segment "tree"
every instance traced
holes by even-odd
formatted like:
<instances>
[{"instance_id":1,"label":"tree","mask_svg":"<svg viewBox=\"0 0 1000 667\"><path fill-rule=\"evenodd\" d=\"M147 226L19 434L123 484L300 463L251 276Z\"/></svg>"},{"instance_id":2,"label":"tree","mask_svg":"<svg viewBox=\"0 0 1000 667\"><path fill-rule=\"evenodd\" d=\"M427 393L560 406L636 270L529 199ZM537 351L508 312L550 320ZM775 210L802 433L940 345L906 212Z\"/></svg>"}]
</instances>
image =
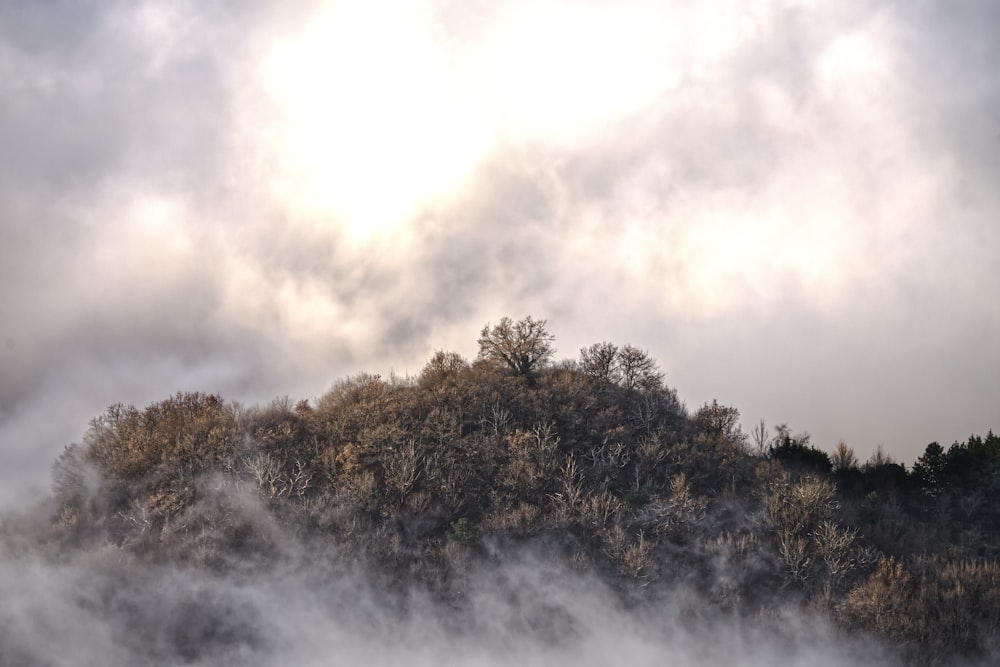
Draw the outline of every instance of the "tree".
<instances>
[{"instance_id":1,"label":"tree","mask_svg":"<svg viewBox=\"0 0 1000 667\"><path fill-rule=\"evenodd\" d=\"M478 342L480 347L479 358L506 365L518 376L531 377L536 369L549 361L555 352L551 343L555 338L547 332L545 320L534 320L529 316L515 323L508 317L502 318L498 324L492 327L488 324L483 328Z\"/></svg>"},{"instance_id":2,"label":"tree","mask_svg":"<svg viewBox=\"0 0 1000 667\"><path fill-rule=\"evenodd\" d=\"M862 468L867 473L877 469L892 465L896 465L894 459L884 451L883 445L879 444Z\"/></svg>"},{"instance_id":3,"label":"tree","mask_svg":"<svg viewBox=\"0 0 1000 667\"><path fill-rule=\"evenodd\" d=\"M617 366L618 347L610 342L602 342L593 344L580 350L580 368L588 376L600 383L608 383L615 384L620 380L620 372Z\"/></svg>"},{"instance_id":4,"label":"tree","mask_svg":"<svg viewBox=\"0 0 1000 667\"><path fill-rule=\"evenodd\" d=\"M842 439L838 444L831 458L831 462L835 472L845 472L858 468L858 463L856 454L853 449L846 444Z\"/></svg>"},{"instance_id":5,"label":"tree","mask_svg":"<svg viewBox=\"0 0 1000 667\"><path fill-rule=\"evenodd\" d=\"M857 456L853 448L848 445L841 439L830 458L837 484L841 492L850 495L865 496L865 478L860 468Z\"/></svg>"},{"instance_id":6,"label":"tree","mask_svg":"<svg viewBox=\"0 0 1000 667\"><path fill-rule=\"evenodd\" d=\"M417 381L423 386L431 387L440 385L449 379L453 379L469 367L465 359L455 352L437 351L424 367Z\"/></svg>"},{"instance_id":7,"label":"tree","mask_svg":"<svg viewBox=\"0 0 1000 667\"><path fill-rule=\"evenodd\" d=\"M800 470L817 470L828 474L832 469L832 463L828 454L810 445L810 435L805 432L793 435L787 424L780 424L775 427L776 435L770 445L769 454L770 458L783 461L787 465Z\"/></svg>"},{"instance_id":8,"label":"tree","mask_svg":"<svg viewBox=\"0 0 1000 667\"><path fill-rule=\"evenodd\" d=\"M767 455L770 442L769 432L763 419L762 419L754 427L751 432L753 444L753 452L756 456L763 457Z\"/></svg>"},{"instance_id":9,"label":"tree","mask_svg":"<svg viewBox=\"0 0 1000 667\"><path fill-rule=\"evenodd\" d=\"M660 389L664 375L659 371L658 366L646 351L627 344L620 348L610 342L602 342L580 349L580 369L587 375L599 383L616 384L630 391Z\"/></svg>"},{"instance_id":10,"label":"tree","mask_svg":"<svg viewBox=\"0 0 1000 667\"><path fill-rule=\"evenodd\" d=\"M617 364L622 386L627 390L654 389L660 387L664 376L658 369L656 362L645 351L630 345L625 345L617 353Z\"/></svg>"},{"instance_id":11,"label":"tree","mask_svg":"<svg viewBox=\"0 0 1000 667\"><path fill-rule=\"evenodd\" d=\"M739 420L740 416L739 411L734 407L720 405L714 398L712 403L703 405L695 414L694 420L701 432L719 441L725 441L742 450L746 445L747 437L742 431Z\"/></svg>"},{"instance_id":12,"label":"tree","mask_svg":"<svg viewBox=\"0 0 1000 667\"><path fill-rule=\"evenodd\" d=\"M945 451L938 442L931 442L925 449L924 453L918 458L913 467L913 473L924 492L928 495L934 497L939 492L947 462Z\"/></svg>"}]
</instances>

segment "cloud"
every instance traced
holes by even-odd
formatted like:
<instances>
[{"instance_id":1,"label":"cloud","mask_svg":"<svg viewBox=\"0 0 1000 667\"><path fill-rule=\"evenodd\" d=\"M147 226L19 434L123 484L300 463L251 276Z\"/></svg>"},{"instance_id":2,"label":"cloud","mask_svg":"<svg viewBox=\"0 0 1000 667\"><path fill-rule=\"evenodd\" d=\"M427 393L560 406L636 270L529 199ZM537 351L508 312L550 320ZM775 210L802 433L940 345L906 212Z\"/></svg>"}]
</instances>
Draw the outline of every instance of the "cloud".
<instances>
[{"instance_id":1,"label":"cloud","mask_svg":"<svg viewBox=\"0 0 1000 667\"><path fill-rule=\"evenodd\" d=\"M991 4L770 3L736 11L727 3L384 3L193 3L150 0L140 3L7 4L0 9L0 342L0 437L8 470L42 485L48 462L108 402L148 402L180 389L215 391L248 402L283 394L314 397L339 376L361 370L413 372L440 346L471 354L479 327L505 314L549 317L563 356L597 339L631 342L649 349L690 404L717 398L740 408L748 420L790 421L827 447L844 437L862 453L880 443L909 460L931 439L947 441L991 428L999 365L997 289L998 127L992 110L1000 100Z\"/></svg>"}]
</instances>

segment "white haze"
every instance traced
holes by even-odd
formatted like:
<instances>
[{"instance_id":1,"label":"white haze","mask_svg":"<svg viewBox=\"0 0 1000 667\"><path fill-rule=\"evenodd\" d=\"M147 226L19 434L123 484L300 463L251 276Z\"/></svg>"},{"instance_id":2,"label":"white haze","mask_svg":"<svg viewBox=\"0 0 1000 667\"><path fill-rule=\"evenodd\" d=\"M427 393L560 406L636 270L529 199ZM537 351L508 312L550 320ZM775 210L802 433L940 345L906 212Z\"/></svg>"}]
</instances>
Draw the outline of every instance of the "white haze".
<instances>
[{"instance_id":1,"label":"white haze","mask_svg":"<svg viewBox=\"0 0 1000 667\"><path fill-rule=\"evenodd\" d=\"M536 666L673 665L684 667L719 665L830 667L891 664L883 647L859 637L850 637L802 611L773 612L742 619L722 613L686 587L669 587L641 602L626 603L591 572L573 569L540 546L497 552L479 564L460 551L452 554L457 580L452 598L437 601L419 588L398 590L380 585L377 570L356 559L343 559L334 540L307 545L275 523L252 495L238 494L223 500L229 511L253 522L255 532L278 554L264 564L254 552L229 558L223 568L186 567L143 560L125 548L84 537L91 547L60 547L37 536L47 532L45 509L4 519L0 543L0 664L24 667L71 664L77 667L198 666L202 667L299 665L303 667L344 665L417 666Z\"/></svg>"}]
</instances>

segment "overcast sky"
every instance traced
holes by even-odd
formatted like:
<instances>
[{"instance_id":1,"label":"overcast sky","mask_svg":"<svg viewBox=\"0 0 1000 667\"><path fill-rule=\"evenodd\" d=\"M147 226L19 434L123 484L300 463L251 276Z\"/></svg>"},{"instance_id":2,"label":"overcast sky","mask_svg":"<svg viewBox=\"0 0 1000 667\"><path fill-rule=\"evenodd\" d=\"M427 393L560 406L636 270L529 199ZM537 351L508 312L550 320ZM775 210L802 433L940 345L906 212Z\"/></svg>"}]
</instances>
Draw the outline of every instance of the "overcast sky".
<instances>
[{"instance_id":1,"label":"overcast sky","mask_svg":"<svg viewBox=\"0 0 1000 667\"><path fill-rule=\"evenodd\" d=\"M946 444L1000 425L1000 5L992 0L905 1L553 0L378 1L0 0L0 501L47 483L50 463L111 402L146 405L180 390L215 392L243 403L318 397L338 378L360 371L416 373L437 348L474 356L479 329L502 316L548 318L561 357L574 358L585 344L606 340L647 348L690 408L716 398L741 410L745 424L786 422L829 451L842 438L865 459L878 444L907 464L933 439Z\"/></svg>"}]
</instances>

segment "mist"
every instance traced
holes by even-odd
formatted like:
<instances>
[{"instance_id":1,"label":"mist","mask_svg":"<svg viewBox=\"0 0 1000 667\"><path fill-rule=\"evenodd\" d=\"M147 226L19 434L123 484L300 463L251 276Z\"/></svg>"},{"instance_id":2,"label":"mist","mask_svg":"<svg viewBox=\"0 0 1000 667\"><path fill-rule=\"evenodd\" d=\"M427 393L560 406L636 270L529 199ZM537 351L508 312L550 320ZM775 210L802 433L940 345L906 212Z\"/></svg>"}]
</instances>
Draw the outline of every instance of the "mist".
<instances>
[{"instance_id":1,"label":"mist","mask_svg":"<svg viewBox=\"0 0 1000 667\"><path fill-rule=\"evenodd\" d=\"M1000 150L1000 10L994 2L769 2L736 11L727 2L473 2L368 0L0 2L0 665L553 664L890 664L906 640L855 634L841 616L848 595L875 582L950 583L930 556L955 547L959 583L996 581L992 486L969 451L993 447L1000 393ZM600 340L628 342L659 363L655 399L669 417L655 433L673 467L611 484L596 459L620 431L564 439L559 462L528 475L515 437L554 423L547 399L512 395L533 418L507 430L483 425L505 406L476 392L508 381L477 365L454 425L411 414L443 480L492 463L538 495L525 505L484 477L458 495L501 528L455 536L466 506L425 505L437 490L385 492L377 470L400 463L404 430L372 431L365 445L328 408L322 431L290 406L316 407L366 372L378 391L411 390L437 350L472 359L483 324L530 313L548 323L555 340L551 384L573 398L577 351ZM156 406L174 392L224 405L229 416L273 412L307 434L280 472L314 475L293 504L248 472L265 436L240 432L220 459L185 468L155 449L138 474L126 438L101 467L81 456L108 406ZM783 544L768 501L800 487L799 454L828 463L819 476L837 496L836 525L859 551L852 580L836 579L813 553L809 586L789 572L789 546L814 545L819 515ZM605 503L601 522L569 515L562 476L588 454L594 470L588 502ZM674 536L674 479L694 478L694 501L709 517L683 539ZM930 442L955 455L951 487L915 465ZM650 417L615 390L630 452L653 441L633 423ZM723 439L692 417L700 406L731 406L739 421ZM783 429L751 453L744 437L760 421ZM960 627L954 636L989 653L994 635ZM838 473L828 457L843 440L859 460ZM649 572L621 574L628 548L650 558ZM938 608L916 590L896 610ZM569 403L567 421L593 419L585 404ZM791 464L767 448L791 446ZM835 583L814 591L818 571ZM532 539L509 537L531 523ZM68 459L74 492L64 494ZM762 600L731 599L741 589Z\"/></svg>"},{"instance_id":2,"label":"mist","mask_svg":"<svg viewBox=\"0 0 1000 667\"><path fill-rule=\"evenodd\" d=\"M559 545L534 544L475 558L460 550L451 555L455 579L445 600L422 588L390 587L380 580L378 569L341 553L337 544L307 543L270 520L255 497L219 487L211 503L223 503L255 532L270 556L250 552L218 569L139 559L125 548L78 535L89 547L80 550L38 542L30 533L32 522L46 522L45 508L14 518L5 516L0 555L0 644L4 665L203 665L513 665L747 665L892 665L875 642L852 637L797 609L750 619L724 613L689 587L662 587L654 593L623 597L598 576L559 554Z\"/></svg>"},{"instance_id":3,"label":"mist","mask_svg":"<svg viewBox=\"0 0 1000 667\"><path fill-rule=\"evenodd\" d=\"M147 665L400 664L719 664L990 664L998 649L1000 576L995 504L989 503L1000 475L1000 438L991 432L947 448L930 444L911 471L883 455L862 465L846 444L830 456L784 425L743 432L738 409L713 402L690 412L648 353L630 344L594 343L574 362L552 362L553 342L544 320L505 318L481 332L479 358L470 363L454 352L437 352L415 379L364 374L343 379L316 401L279 399L250 407L201 393L179 393L144 407L110 405L53 463L48 497L0 514L0 655L5 665Z\"/></svg>"}]
</instances>

